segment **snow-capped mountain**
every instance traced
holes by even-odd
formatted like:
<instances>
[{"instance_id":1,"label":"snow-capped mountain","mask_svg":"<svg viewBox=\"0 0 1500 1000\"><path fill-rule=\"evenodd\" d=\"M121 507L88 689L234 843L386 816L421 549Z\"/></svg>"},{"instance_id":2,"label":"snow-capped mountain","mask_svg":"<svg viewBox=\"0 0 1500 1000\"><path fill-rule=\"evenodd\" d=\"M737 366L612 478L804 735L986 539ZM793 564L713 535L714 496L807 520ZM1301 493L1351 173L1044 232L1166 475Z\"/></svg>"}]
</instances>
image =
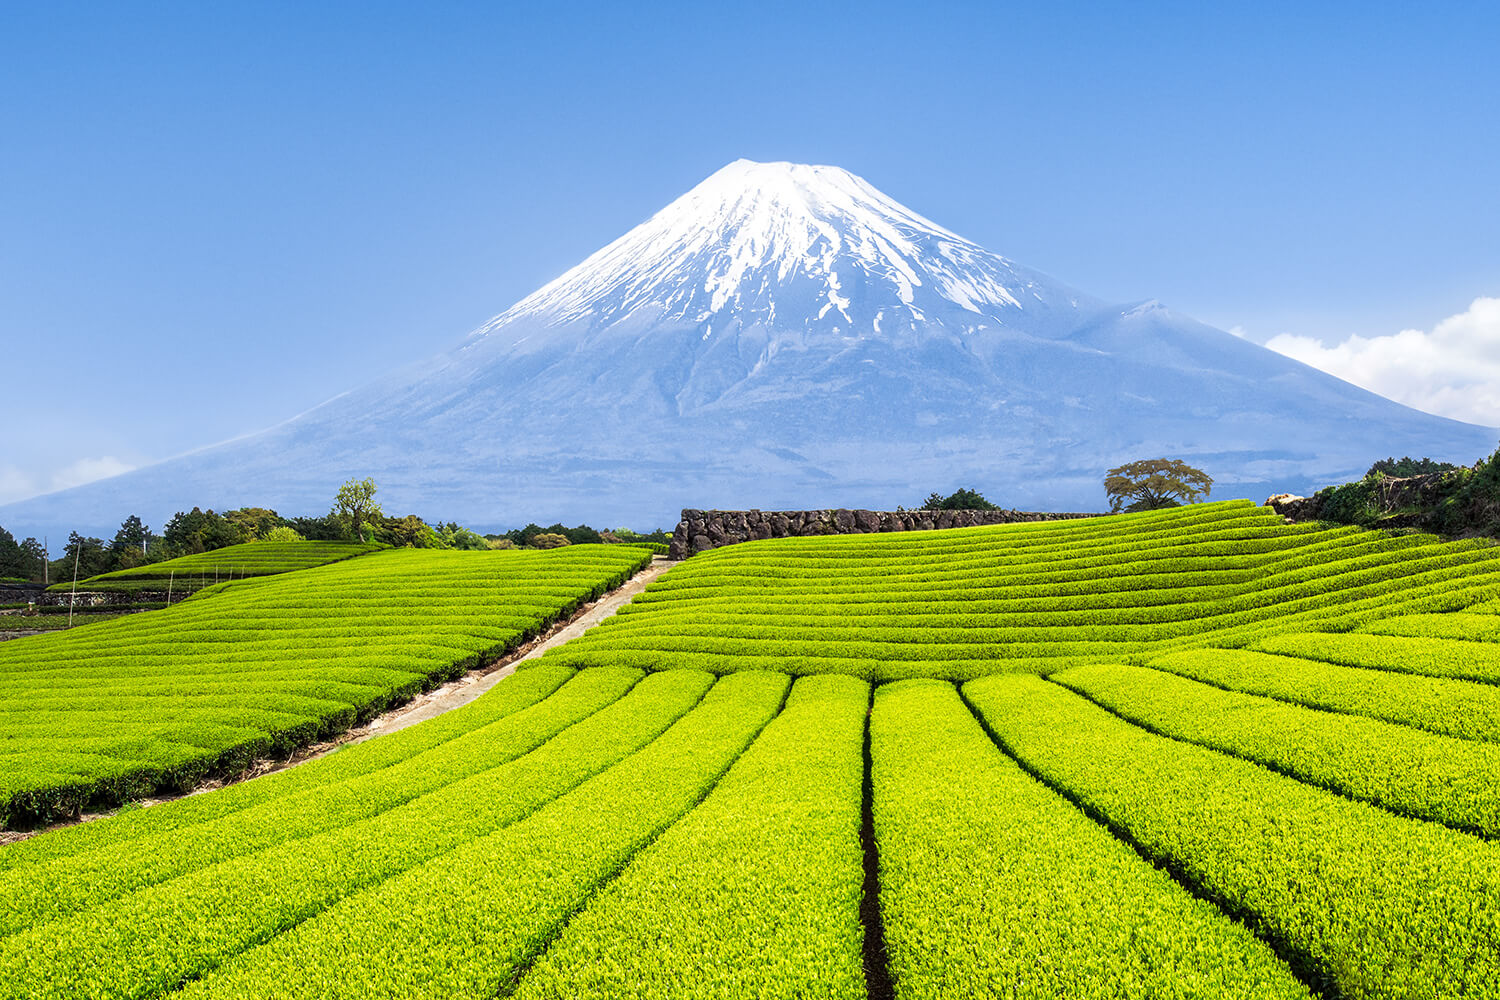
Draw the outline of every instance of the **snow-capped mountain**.
<instances>
[{"instance_id":1,"label":"snow-capped mountain","mask_svg":"<svg viewBox=\"0 0 1500 1000\"><path fill-rule=\"evenodd\" d=\"M1406 453L1468 462L1491 451L1495 432L1414 411L1152 303L1108 305L980 247L891 200L862 179L837 167L741 161L723 168L639 226L488 322L448 353L330 401L269 430L104 481L0 509L0 525L104 530L134 511L156 524L183 506L262 505L290 513L319 513L344 478L373 475L389 508L491 527L538 519L643 527L674 524L679 507L908 507L934 489L973 486L1006 505L1042 509L1101 509L1104 468L1132 459L1169 454L1203 467L1216 478L1215 498L1300 490L1356 476L1376 458Z\"/></svg>"}]
</instances>

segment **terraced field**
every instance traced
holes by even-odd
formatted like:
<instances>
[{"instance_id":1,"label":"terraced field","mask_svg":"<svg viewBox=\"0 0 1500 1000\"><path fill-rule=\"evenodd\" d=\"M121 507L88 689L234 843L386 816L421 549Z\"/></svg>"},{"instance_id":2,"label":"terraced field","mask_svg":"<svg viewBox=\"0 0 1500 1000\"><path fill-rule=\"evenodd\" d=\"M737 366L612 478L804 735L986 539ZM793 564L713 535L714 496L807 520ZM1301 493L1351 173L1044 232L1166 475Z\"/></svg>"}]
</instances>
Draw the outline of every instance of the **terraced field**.
<instances>
[{"instance_id":1,"label":"terraced field","mask_svg":"<svg viewBox=\"0 0 1500 1000\"><path fill-rule=\"evenodd\" d=\"M322 541L274 542L256 541L184 556L162 562L101 574L77 582L76 590L130 593L166 591L170 588L180 595L217 583L247 577L270 575L310 568L378 551L383 547L372 543L329 542ZM63 592L75 589L72 580L52 585L48 590Z\"/></svg>"},{"instance_id":2,"label":"terraced field","mask_svg":"<svg viewBox=\"0 0 1500 1000\"><path fill-rule=\"evenodd\" d=\"M696 556L658 582L629 608L587 636L548 655L571 666L625 665L656 669L680 666L723 673L744 669L845 673L880 682L919 676L964 680L999 671L1048 672L1077 661L1143 662L1157 652L1171 649L1250 645L1269 636L1317 630L1347 630L1397 614L1450 611L1500 597L1500 549L1482 542L1444 543L1431 536L1395 537L1359 529L1288 525L1272 511L1240 500L1139 516L910 533L789 539L735 545Z\"/></svg>"},{"instance_id":3,"label":"terraced field","mask_svg":"<svg viewBox=\"0 0 1500 1000\"><path fill-rule=\"evenodd\" d=\"M1500 997L1500 548L1287 524L1250 504L1216 504L1157 514L932 533L765 541L704 553L663 575L622 615L526 666L468 707L288 771L0 847L0 995L23 997L1022 997ZM177 608L210 607L269 581L239 582ZM361 575L397 554L386 553L308 573ZM233 636L218 662L235 663Z\"/></svg>"},{"instance_id":4,"label":"terraced field","mask_svg":"<svg viewBox=\"0 0 1500 1000\"><path fill-rule=\"evenodd\" d=\"M310 569L219 584L169 609L0 644L0 818L16 822L68 814L86 803L120 801L160 789L187 789L211 774L236 772L255 757L286 754L318 738L330 736L520 643L552 621L622 581L651 560L643 549L578 545L554 552L464 553L399 549Z\"/></svg>"}]
</instances>

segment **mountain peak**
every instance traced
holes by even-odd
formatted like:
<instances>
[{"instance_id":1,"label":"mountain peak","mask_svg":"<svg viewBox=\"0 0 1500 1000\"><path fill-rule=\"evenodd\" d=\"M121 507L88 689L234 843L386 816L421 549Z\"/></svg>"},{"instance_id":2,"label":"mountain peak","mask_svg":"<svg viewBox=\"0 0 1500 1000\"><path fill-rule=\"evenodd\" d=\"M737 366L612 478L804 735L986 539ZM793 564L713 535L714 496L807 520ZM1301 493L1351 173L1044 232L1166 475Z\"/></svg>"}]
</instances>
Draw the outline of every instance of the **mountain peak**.
<instances>
[{"instance_id":1,"label":"mountain peak","mask_svg":"<svg viewBox=\"0 0 1500 1000\"><path fill-rule=\"evenodd\" d=\"M0 513L6 527L36 534L81 527L103 530L131 510L158 521L189 502L218 508L253 502L287 511L311 511L343 479L373 477L402 509L435 510L483 527L541 521L668 525L680 507L889 507L953 482L977 483L1023 509L1089 509L1099 503L1102 471L1128 459L1164 454L1180 457L1216 478L1215 497L1311 490L1358 475L1373 455L1409 453L1467 462L1493 444L1493 432L1417 413L1150 302L1105 304L962 239L839 167L735 161L498 318L454 351L327 402L267 431Z\"/></svg>"},{"instance_id":2,"label":"mountain peak","mask_svg":"<svg viewBox=\"0 0 1500 1000\"><path fill-rule=\"evenodd\" d=\"M537 327L573 329L584 320L594 332L634 317L704 329L704 339L728 328L778 330L841 336L873 336L935 327L967 332L1004 324L1021 308L1044 316L1058 308L1070 313L1077 308L1077 295L984 249L898 203L860 177L838 166L738 160L724 166L640 225L482 327L471 340L517 344L537 337ZM504 334L513 326L522 337L507 342Z\"/></svg>"}]
</instances>

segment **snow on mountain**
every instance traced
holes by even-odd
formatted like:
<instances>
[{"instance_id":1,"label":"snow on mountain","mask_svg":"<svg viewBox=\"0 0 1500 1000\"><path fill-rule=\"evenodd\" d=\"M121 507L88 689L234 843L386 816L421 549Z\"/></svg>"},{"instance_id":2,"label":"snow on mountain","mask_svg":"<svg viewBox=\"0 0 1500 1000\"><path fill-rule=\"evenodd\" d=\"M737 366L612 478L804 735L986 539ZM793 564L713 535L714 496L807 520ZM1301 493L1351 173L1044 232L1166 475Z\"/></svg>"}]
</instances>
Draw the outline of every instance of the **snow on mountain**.
<instances>
[{"instance_id":1,"label":"snow on mountain","mask_svg":"<svg viewBox=\"0 0 1500 1000\"><path fill-rule=\"evenodd\" d=\"M502 334L531 319L553 324L581 319L608 324L645 309L658 320L702 323L706 338L712 335L712 322L775 322L778 310L795 325L823 325L833 332L905 326L909 330L926 321L935 304L958 306L973 314L974 323L1003 322L1003 316L1033 301L1046 305L1046 285L1036 277L896 203L854 175L837 167L739 161L723 168L649 220L495 318L473 336L478 340Z\"/></svg>"},{"instance_id":2,"label":"snow on mountain","mask_svg":"<svg viewBox=\"0 0 1500 1000\"><path fill-rule=\"evenodd\" d=\"M105 530L133 511L158 524L179 507L255 504L292 512L319 512L345 477L374 475L391 509L491 526L559 519L601 525L670 526L681 507L909 506L932 490L970 485L1009 505L1042 509L1100 509L1102 470L1124 460L1167 454L1201 465L1217 478L1216 498L1306 489L1360 474L1373 459L1403 453L1470 462L1492 450L1493 431L1418 413L1156 304L1108 305L986 250L906 208L840 167L740 161L725 167L643 223L484 325L446 354L339 397L266 431L88 486L0 508L0 525Z\"/></svg>"}]
</instances>

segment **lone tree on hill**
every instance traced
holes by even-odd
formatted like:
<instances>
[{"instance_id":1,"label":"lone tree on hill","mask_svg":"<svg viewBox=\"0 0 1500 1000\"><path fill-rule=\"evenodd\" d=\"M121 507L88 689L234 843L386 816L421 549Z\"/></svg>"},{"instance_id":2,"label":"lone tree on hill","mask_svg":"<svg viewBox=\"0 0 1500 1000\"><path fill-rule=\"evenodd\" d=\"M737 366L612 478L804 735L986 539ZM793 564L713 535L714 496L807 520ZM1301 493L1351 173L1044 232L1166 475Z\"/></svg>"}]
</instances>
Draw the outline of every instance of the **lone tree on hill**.
<instances>
[{"instance_id":1,"label":"lone tree on hill","mask_svg":"<svg viewBox=\"0 0 1500 1000\"><path fill-rule=\"evenodd\" d=\"M1104 485L1112 513L1151 510L1180 506L1208 496L1214 480L1205 473L1178 460L1161 458L1133 462L1108 470Z\"/></svg>"},{"instance_id":2,"label":"lone tree on hill","mask_svg":"<svg viewBox=\"0 0 1500 1000\"><path fill-rule=\"evenodd\" d=\"M368 477L362 480L351 479L341 486L336 494L331 516L343 525L347 534L353 534L359 542L364 543L364 528L367 520L373 517L383 517L383 511L374 498L377 488L373 480Z\"/></svg>"}]
</instances>

